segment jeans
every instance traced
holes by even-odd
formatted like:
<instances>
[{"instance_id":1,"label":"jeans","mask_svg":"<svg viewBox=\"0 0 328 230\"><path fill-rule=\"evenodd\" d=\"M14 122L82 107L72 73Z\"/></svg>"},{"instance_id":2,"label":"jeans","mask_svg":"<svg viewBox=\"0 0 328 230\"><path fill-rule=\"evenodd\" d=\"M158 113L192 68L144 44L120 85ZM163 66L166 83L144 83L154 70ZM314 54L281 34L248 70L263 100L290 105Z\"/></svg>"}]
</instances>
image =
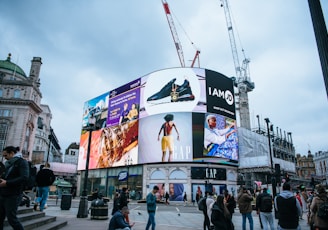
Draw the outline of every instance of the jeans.
<instances>
[{"instance_id":1,"label":"jeans","mask_svg":"<svg viewBox=\"0 0 328 230\"><path fill-rule=\"evenodd\" d=\"M248 213L242 214L242 230L246 230L246 218L248 219L250 227L250 230L253 230L253 222L252 213L250 212Z\"/></svg>"},{"instance_id":2,"label":"jeans","mask_svg":"<svg viewBox=\"0 0 328 230\"><path fill-rule=\"evenodd\" d=\"M46 187L38 187L38 196L37 201L40 205L40 211L43 211L45 205L47 201L49 192L49 186L44 186Z\"/></svg>"},{"instance_id":3,"label":"jeans","mask_svg":"<svg viewBox=\"0 0 328 230\"><path fill-rule=\"evenodd\" d=\"M21 195L15 195L11 196L5 197L0 196L0 229L3 229L3 226L6 215L8 220L8 221L14 230L21 230L25 229L23 227L17 218L17 212L18 204L21 200Z\"/></svg>"},{"instance_id":4,"label":"jeans","mask_svg":"<svg viewBox=\"0 0 328 230\"><path fill-rule=\"evenodd\" d=\"M271 212L260 212L260 217L262 222L263 228L264 230L268 230L270 225L270 229L273 230L274 230L274 222L273 213Z\"/></svg>"},{"instance_id":5,"label":"jeans","mask_svg":"<svg viewBox=\"0 0 328 230\"><path fill-rule=\"evenodd\" d=\"M146 226L146 230L148 230L151 224L152 228L150 229L155 230L156 223L155 222L155 212L148 212L149 218L148 216L148 221Z\"/></svg>"}]
</instances>

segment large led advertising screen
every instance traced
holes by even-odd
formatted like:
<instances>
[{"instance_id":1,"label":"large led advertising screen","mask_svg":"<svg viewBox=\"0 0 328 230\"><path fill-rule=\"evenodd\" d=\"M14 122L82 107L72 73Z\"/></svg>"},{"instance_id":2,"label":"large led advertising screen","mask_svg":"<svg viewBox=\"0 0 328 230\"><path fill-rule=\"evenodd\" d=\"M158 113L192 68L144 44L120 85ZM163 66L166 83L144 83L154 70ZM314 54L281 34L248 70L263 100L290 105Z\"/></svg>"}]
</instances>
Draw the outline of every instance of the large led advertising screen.
<instances>
[{"instance_id":1,"label":"large led advertising screen","mask_svg":"<svg viewBox=\"0 0 328 230\"><path fill-rule=\"evenodd\" d=\"M84 103L78 170L85 169L86 160L90 130L89 117L96 117L97 129L92 132L90 151L89 169L115 167L125 165L128 158L132 164L139 164L164 162L209 162L234 165L238 165L238 140L236 132L235 107L233 84L231 79L219 73L210 70L198 68L174 68L157 71L146 75L88 101Z\"/></svg>"}]
</instances>

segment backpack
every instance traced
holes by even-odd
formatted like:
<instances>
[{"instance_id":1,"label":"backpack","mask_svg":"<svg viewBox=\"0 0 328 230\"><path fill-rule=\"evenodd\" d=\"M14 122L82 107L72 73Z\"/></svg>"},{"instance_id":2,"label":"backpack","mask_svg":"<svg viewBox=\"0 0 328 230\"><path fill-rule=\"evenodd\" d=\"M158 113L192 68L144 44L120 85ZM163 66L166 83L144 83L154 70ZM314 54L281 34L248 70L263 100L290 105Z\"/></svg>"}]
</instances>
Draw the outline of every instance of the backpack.
<instances>
[{"instance_id":1,"label":"backpack","mask_svg":"<svg viewBox=\"0 0 328 230\"><path fill-rule=\"evenodd\" d=\"M328 219L328 199L325 200L327 201L325 201L319 205L317 215L319 217L326 220Z\"/></svg>"},{"instance_id":2,"label":"backpack","mask_svg":"<svg viewBox=\"0 0 328 230\"><path fill-rule=\"evenodd\" d=\"M198 202L198 209L201 211L203 211L207 209L206 204L206 197L202 197Z\"/></svg>"},{"instance_id":3,"label":"backpack","mask_svg":"<svg viewBox=\"0 0 328 230\"><path fill-rule=\"evenodd\" d=\"M28 166L29 172L28 179L25 183L23 189L24 190L32 190L34 186L35 188L36 180L37 168L34 166L32 164L29 160L28 162Z\"/></svg>"},{"instance_id":4,"label":"backpack","mask_svg":"<svg viewBox=\"0 0 328 230\"><path fill-rule=\"evenodd\" d=\"M271 212L272 210L272 199L270 195L266 195L261 198L261 202L260 211L265 212Z\"/></svg>"},{"instance_id":5,"label":"backpack","mask_svg":"<svg viewBox=\"0 0 328 230\"><path fill-rule=\"evenodd\" d=\"M27 181L24 182L23 187L23 191L28 190L32 190L33 187L35 187L36 181L36 174L37 170L35 166L34 167L30 161L27 161L28 165L28 177ZM19 167L19 160L18 160L14 162L14 167ZM23 158L20 159L24 160Z\"/></svg>"}]
</instances>

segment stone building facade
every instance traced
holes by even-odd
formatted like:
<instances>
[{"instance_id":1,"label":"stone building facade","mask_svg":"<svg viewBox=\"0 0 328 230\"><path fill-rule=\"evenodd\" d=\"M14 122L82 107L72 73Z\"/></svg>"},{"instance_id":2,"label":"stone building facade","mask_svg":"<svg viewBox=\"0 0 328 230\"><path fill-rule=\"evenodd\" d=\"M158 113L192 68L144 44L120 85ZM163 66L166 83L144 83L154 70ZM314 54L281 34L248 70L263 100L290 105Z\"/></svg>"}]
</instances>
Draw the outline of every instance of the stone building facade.
<instances>
[{"instance_id":1,"label":"stone building facade","mask_svg":"<svg viewBox=\"0 0 328 230\"><path fill-rule=\"evenodd\" d=\"M57 150L60 149L57 138L52 138L51 145L49 136L56 137L50 126L52 116L49 106L41 104L42 94L40 88L40 73L42 62L41 57L33 57L31 64L29 75L26 75L23 69L11 61L11 54L9 54L6 60L0 60L0 149L10 145L19 147L24 157L33 162L38 163L45 162L47 158L50 146L54 146ZM32 157L35 152L35 158Z\"/></svg>"}]
</instances>

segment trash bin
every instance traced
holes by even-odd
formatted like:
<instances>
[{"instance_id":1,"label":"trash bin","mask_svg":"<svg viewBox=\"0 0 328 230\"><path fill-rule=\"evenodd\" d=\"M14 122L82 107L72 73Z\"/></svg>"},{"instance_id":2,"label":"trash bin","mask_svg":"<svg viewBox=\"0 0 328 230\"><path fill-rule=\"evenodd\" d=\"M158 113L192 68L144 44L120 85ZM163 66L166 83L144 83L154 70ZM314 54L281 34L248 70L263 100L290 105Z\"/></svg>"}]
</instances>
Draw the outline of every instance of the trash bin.
<instances>
[{"instance_id":1,"label":"trash bin","mask_svg":"<svg viewBox=\"0 0 328 230\"><path fill-rule=\"evenodd\" d=\"M69 210L71 207L72 195L70 194L62 194L61 197L61 210Z\"/></svg>"},{"instance_id":2,"label":"trash bin","mask_svg":"<svg viewBox=\"0 0 328 230\"><path fill-rule=\"evenodd\" d=\"M108 219L108 206L107 202L102 199L96 199L91 202L91 219L104 220Z\"/></svg>"}]
</instances>

